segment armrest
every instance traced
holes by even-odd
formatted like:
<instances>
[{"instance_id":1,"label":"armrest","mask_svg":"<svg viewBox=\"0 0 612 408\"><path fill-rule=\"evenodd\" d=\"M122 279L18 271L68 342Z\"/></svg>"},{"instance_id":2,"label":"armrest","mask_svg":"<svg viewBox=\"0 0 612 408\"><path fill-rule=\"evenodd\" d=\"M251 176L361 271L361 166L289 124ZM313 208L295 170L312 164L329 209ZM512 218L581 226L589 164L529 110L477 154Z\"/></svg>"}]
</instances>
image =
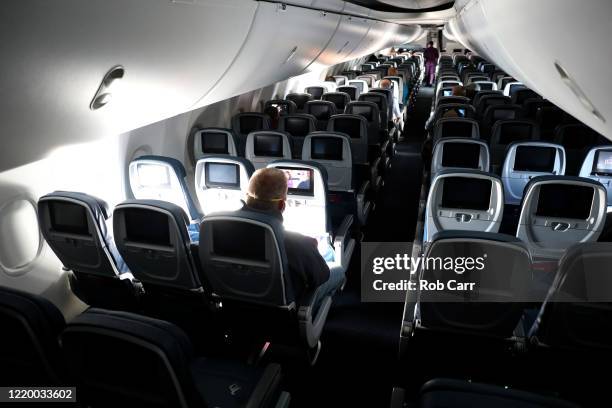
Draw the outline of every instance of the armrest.
<instances>
[{"instance_id":1,"label":"armrest","mask_svg":"<svg viewBox=\"0 0 612 408\"><path fill-rule=\"evenodd\" d=\"M275 363L267 365L244 408L256 408L269 407L273 405L278 394L281 378L281 368L279 364L273 364Z\"/></svg>"},{"instance_id":2,"label":"armrest","mask_svg":"<svg viewBox=\"0 0 612 408\"><path fill-rule=\"evenodd\" d=\"M371 203L367 198L368 193L370 190L370 181L365 181L357 193L356 198L357 210L358 220L361 225L365 225L367 221L371 207Z\"/></svg>"},{"instance_id":3,"label":"armrest","mask_svg":"<svg viewBox=\"0 0 612 408\"><path fill-rule=\"evenodd\" d=\"M323 298L315 316L313 316L314 303L318 298L320 293L324 288L320 286L308 294L302 305L301 304L298 310L299 329L301 338L309 348L313 348L317 346L331 306L332 300L330 295L327 295Z\"/></svg>"},{"instance_id":4,"label":"armrest","mask_svg":"<svg viewBox=\"0 0 612 408\"><path fill-rule=\"evenodd\" d=\"M354 240L350 239L349 233L353 223L353 215L346 215L343 220L336 233L334 239L335 260L337 260L342 271L345 272L348 266L355 245Z\"/></svg>"}]
</instances>

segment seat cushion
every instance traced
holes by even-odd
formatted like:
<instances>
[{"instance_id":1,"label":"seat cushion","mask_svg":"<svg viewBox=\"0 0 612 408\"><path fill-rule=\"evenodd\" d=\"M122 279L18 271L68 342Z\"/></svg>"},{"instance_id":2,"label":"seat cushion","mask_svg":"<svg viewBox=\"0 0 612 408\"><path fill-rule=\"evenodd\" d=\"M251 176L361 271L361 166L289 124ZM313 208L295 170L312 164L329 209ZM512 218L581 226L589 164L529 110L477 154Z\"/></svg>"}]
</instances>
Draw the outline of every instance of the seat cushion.
<instances>
[{"instance_id":1,"label":"seat cushion","mask_svg":"<svg viewBox=\"0 0 612 408\"><path fill-rule=\"evenodd\" d=\"M424 408L488 408L492 407L499 408L577 408L577 406L566 401L517 390L506 389L502 387L483 384L471 383L463 381L448 379L435 379L426 383L421 390L420 402L419 407Z\"/></svg>"},{"instance_id":2,"label":"seat cushion","mask_svg":"<svg viewBox=\"0 0 612 408\"><path fill-rule=\"evenodd\" d=\"M0 372L0 382L6 385L33 385L39 381L48 384L60 381L63 372L58 340L59 335L65 326L65 320L59 309L49 301L43 297L12 289L0 287L0 324L2 328L2 337L0 341L0 364L3 368ZM4 377L5 372L9 377Z\"/></svg>"},{"instance_id":3,"label":"seat cushion","mask_svg":"<svg viewBox=\"0 0 612 408\"><path fill-rule=\"evenodd\" d=\"M230 408L247 406L247 402L252 401L248 406L260 407L272 400L277 392L280 379L280 366L276 364L271 364L264 368L259 368L245 365L236 361L201 358L194 361L191 365L191 370L195 385L201 396L209 407Z\"/></svg>"}]
</instances>

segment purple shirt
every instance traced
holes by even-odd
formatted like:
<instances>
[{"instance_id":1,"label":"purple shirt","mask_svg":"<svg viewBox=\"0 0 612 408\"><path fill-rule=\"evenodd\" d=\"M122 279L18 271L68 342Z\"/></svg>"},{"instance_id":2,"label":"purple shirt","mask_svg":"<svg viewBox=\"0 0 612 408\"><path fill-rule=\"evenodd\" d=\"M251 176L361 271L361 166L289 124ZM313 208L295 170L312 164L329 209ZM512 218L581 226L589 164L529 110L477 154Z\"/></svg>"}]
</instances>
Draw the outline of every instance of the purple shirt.
<instances>
[{"instance_id":1,"label":"purple shirt","mask_svg":"<svg viewBox=\"0 0 612 408\"><path fill-rule=\"evenodd\" d=\"M424 57L426 63L437 63L437 61L439 57L439 53L437 49L433 47L429 47L425 49L423 53Z\"/></svg>"}]
</instances>

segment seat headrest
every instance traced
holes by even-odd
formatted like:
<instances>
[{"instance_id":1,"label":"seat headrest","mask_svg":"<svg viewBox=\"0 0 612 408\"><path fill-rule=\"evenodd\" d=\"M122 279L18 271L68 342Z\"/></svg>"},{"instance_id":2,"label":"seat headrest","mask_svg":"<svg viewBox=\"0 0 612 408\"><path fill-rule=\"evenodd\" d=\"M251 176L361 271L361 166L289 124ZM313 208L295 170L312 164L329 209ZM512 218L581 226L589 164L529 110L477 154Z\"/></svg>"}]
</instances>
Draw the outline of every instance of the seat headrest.
<instances>
[{"instance_id":1,"label":"seat headrest","mask_svg":"<svg viewBox=\"0 0 612 408\"><path fill-rule=\"evenodd\" d=\"M92 212L95 218L105 220L110 217L109 206L107 202L101 199L82 192L75 192L58 190L45 195L41 199L49 200L56 199L66 199L78 201L86 205ZM97 217L98 213L102 218Z\"/></svg>"},{"instance_id":2,"label":"seat headrest","mask_svg":"<svg viewBox=\"0 0 612 408\"><path fill-rule=\"evenodd\" d=\"M280 115L292 114L296 112L297 106L294 101L289 100L285 99L272 99L274 100L269 100L264 103L264 111L270 107L275 107L279 109Z\"/></svg>"},{"instance_id":3,"label":"seat headrest","mask_svg":"<svg viewBox=\"0 0 612 408\"><path fill-rule=\"evenodd\" d=\"M107 204L98 198L83 193L59 191L55 191L40 198L38 202L38 215L39 225L44 238L65 267L76 272L97 275L107 277L115 277L128 271L122 259L114 250L114 244L112 235L106 223L110 216Z\"/></svg>"},{"instance_id":4,"label":"seat headrest","mask_svg":"<svg viewBox=\"0 0 612 408\"><path fill-rule=\"evenodd\" d=\"M214 294L224 300L258 304L262 305L288 307L295 301L290 278L286 277L288 271L284 240L284 229L281 215L269 212L255 210L245 206L243 209L233 212L220 212L205 217L200 227L201 244L199 246L199 253L203 271L206 276ZM240 268L228 268L228 265L241 265ZM247 246L242 243L246 241L252 243Z\"/></svg>"},{"instance_id":5,"label":"seat headrest","mask_svg":"<svg viewBox=\"0 0 612 408\"><path fill-rule=\"evenodd\" d=\"M132 160L129 166L129 178L132 197L138 199L157 199L171 202L179 206L193 219L198 219L200 215L192 199L185 180L186 172L182 163L176 159L162 156L150 155L145 155Z\"/></svg>"},{"instance_id":6,"label":"seat headrest","mask_svg":"<svg viewBox=\"0 0 612 408\"><path fill-rule=\"evenodd\" d=\"M305 108L305 112L312 115L317 119L322 120L327 120L333 115L337 113L336 106L332 101L318 100L314 100L306 103Z\"/></svg>"},{"instance_id":7,"label":"seat headrest","mask_svg":"<svg viewBox=\"0 0 612 408\"><path fill-rule=\"evenodd\" d=\"M378 105L373 102L361 101L353 101L346 105L345 113L350 114L356 114L365 117L368 122L379 122L379 110Z\"/></svg>"},{"instance_id":8,"label":"seat headrest","mask_svg":"<svg viewBox=\"0 0 612 408\"><path fill-rule=\"evenodd\" d=\"M243 112L235 115L232 119L232 128L237 134L242 135L246 135L254 131L257 131L270 129L270 118L265 114L257 112Z\"/></svg>"},{"instance_id":9,"label":"seat headrest","mask_svg":"<svg viewBox=\"0 0 612 408\"><path fill-rule=\"evenodd\" d=\"M347 134L352 139L360 139L367 135L367 119L361 115L351 114L338 114L331 117L328 126L328 130Z\"/></svg>"},{"instance_id":10,"label":"seat headrest","mask_svg":"<svg viewBox=\"0 0 612 408\"><path fill-rule=\"evenodd\" d=\"M328 92L322 95L322 100L329 101L335 104L338 110L343 111L346 105L351 99L350 95L344 92Z\"/></svg>"},{"instance_id":11,"label":"seat headrest","mask_svg":"<svg viewBox=\"0 0 612 408\"><path fill-rule=\"evenodd\" d=\"M305 137L309 133L316 129L316 119L313 115L306 113L301 114L296 114L286 115L280 118L279 121L278 130L286 132L292 136L297 137ZM313 102L311 100L307 103Z\"/></svg>"},{"instance_id":12,"label":"seat headrest","mask_svg":"<svg viewBox=\"0 0 612 408\"><path fill-rule=\"evenodd\" d=\"M536 122L529 120L523 120L509 119L507 120L499 120L494 123L492 130L491 145L507 145L522 141L535 140L539 139L539 126Z\"/></svg>"},{"instance_id":13,"label":"seat headrest","mask_svg":"<svg viewBox=\"0 0 612 408\"><path fill-rule=\"evenodd\" d=\"M197 129L194 134L194 144L193 142L195 160L207 154L226 154L234 156L237 156L237 141L236 136L231 129L213 127L207 128Z\"/></svg>"},{"instance_id":14,"label":"seat headrest","mask_svg":"<svg viewBox=\"0 0 612 408\"><path fill-rule=\"evenodd\" d=\"M596 241L601 233L605 222L606 206L607 198L605 189L601 183L587 178L566 176L539 176L531 179L525 187L522 202L517 236L531 246L531 250L536 257L549 258L558 258L570 245L581 242Z\"/></svg>"}]
</instances>

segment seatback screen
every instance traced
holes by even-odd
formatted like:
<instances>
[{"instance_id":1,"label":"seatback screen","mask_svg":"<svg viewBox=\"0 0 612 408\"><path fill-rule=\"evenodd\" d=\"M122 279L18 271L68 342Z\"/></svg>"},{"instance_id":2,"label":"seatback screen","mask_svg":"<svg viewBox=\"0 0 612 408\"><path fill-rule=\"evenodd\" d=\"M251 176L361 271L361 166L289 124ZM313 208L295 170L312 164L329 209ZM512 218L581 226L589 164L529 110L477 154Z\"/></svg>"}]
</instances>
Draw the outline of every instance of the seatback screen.
<instances>
[{"instance_id":1,"label":"seatback screen","mask_svg":"<svg viewBox=\"0 0 612 408\"><path fill-rule=\"evenodd\" d=\"M494 120L515 119L516 117L516 113L514 110L506 109L495 109L493 112L492 119Z\"/></svg>"},{"instance_id":2,"label":"seatback screen","mask_svg":"<svg viewBox=\"0 0 612 408\"><path fill-rule=\"evenodd\" d=\"M484 211L488 210L490 206L490 201L492 184L491 180L483 179L459 177L448 177L443 180L442 199L441 206L446 208L465 209Z\"/></svg>"},{"instance_id":3,"label":"seatback screen","mask_svg":"<svg viewBox=\"0 0 612 408\"><path fill-rule=\"evenodd\" d=\"M554 147L536 146L518 146L515 153L515 160L513 169L517 171L546 172L552 172L554 169L556 154L556 150Z\"/></svg>"},{"instance_id":4,"label":"seatback screen","mask_svg":"<svg viewBox=\"0 0 612 408\"><path fill-rule=\"evenodd\" d=\"M280 170L284 171L287 178L288 193L294 195L313 195L314 189L314 182L313 177L314 173L312 169L305 168L285 167L279 167Z\"/></svg>"},{"instance_id":5,"label":"seatback screen","mask_svg":"<svg viewBox=\"0 0 612 408\"><path fill-rule=\"evenodd\" d=\"M594 193L594 188L587 186L583 186L564 184L541 184L536 213L537 216L577 219L586 219L590 216Z\"/></svg>"},{"instance_id":6,"label":"seatback screen","mask_svg":"<svg viewBox=\"0 0 612 408\"><path fill-rule=\"evenodd\" d=\"M259 134L254 136L254 152L256 156L279 157L283 157L283 144L281 135L267 134Z\"/></svg>"},{"instance_id":7,"label":"seatback screen","mask_svg":"<svg viewBox=\"0 0 612 408\"><path fill-rule=\"evenodd\" d=\"M351 100L355 100L356 98L356 93L357 91L355 87L351 86L347 86L345 87L336 88L338 92L343 92L349 95Z\"/></svg>"},{"instance_id":8,"label":"seatback screen","mask_svg":"<svg viewBox=\"0 0 612 408\"><path fill-rule=\"evenodd\" d=\"M212 226L213 244L213 254L220 256L259 261L266 261L265 241L266 242L265 230L261 227L250 223L234 221L214 222ZM237 241L237 237L242 238ZM248 245L244 244L248 241Z\"/></svg>"},{"instance_id":9,"label":"seatback screen","mask_svg":"<svg viewBox=\"0 0 612 408\"><path fill-rule=\"evenodd\" d=\"M452 89L443 89L442 93L444 97L445 96L452 96Z\"/></svg>"},{"instance_id":10,"label":"seatback screen","mask_svg":"<svg viewBox=\"0 0 612 408\"><path fill-rule=\"evenodd\" d=\"M239 174L239 167L237 164L229 163L215 163L207 162L205 165L205 183L207 187L239 187L240 183Z\"/></svg>"},{"instance_id":11,"label":"seatback screen","mask_svg":"<svg viewBox=\"0 0 612 408\"><path fill-rule=\"evenodd\" d=\"M86 208L83 206L75 203L63 202L50 202L49 205L51 226L53 230L58 232L85 235L89 235Z\"/></svg>"},{"instance_id":12,"label":"seatback screen","mask_svg":"<svg viewBox=\"0 0 612 408\"><path fill-rule=\"evenodd\" d=\"M443 144L442 165L445 167L451 167L470 168L475 169L479 167L480 149L481 151L480 145L473 143L456 143L451 142Z\"/></svg>"},{"instance_id":13,"label":"seatback screen","mask_svg":"<svg viewBox=\"0 0 612 408\"><path fill-rule=\"evenodd\" d=\"M352 113L355 114L360 115L364 117L370 122L373 120L373 115L372 108L369 106L357 105L353 105L352 108Z\"/></svg>"},{"instance_id":14,"label":"seatback screen","mask_svg":"<svg viewBox=\"0 0 612 408\"><path fill-rule=\"evenodd\" d=\"M201 132L201 141L202 149L203 153L214 154L228 154L228 142L226 133L214 132Z\"/></svg>"},{"instance_id":15,"label":"seatback screen","mask_svg":"<svg viewBox=\"0 0 612 408\"><path fill-rule=\"evenodd\" d=\"M168 216L161 212L145 209L137 209L129 208L124 210L124 215L126 231L126 239L129 241L148 244L164 246L171 246L169 230Z\"/></svg>"},{"instance_id":16,"label":"seatback screen","mask_svg":"<svg viewBox=\"0 0 612 408\"><path fill-rule=\"evenodd\" d=\"M137 168L138 176L138 181L141 186L148 187L170 188L171 185L169 168L163 165L144 163L142 164L138 164Z\"/></svg>"},{"instance_id":17,"label":"seatback screen","mask_svg":"<svg viewBox=\"0 0 612 408\"><path fill-rule=\"evenodd\" d=\"M612 176L612 150L598 150L595 154L593 166L593 173L599 175L608 176Z\"/></svg>"},{"instance_id":18,"label":"seatback screen","mask_svg":"<svg viewBox=\"0 0 612 408\"><path fill-rule=\"evenodd\" d=\"M361 136L361 123L359 120L348 118L338 118L340 119L335 119L334 124L334 131L343 133L347 134L350 138L354 138L359 139Z\"/></svg>"},{"instance_id":19,"label":"seatback screen","mask_svg":"<svg viewBox=\"0 0 612 408\"><path fill-rule=\"evenodd\" d=\"M350 85L355 86L359 92L360 93L362 93L364 90L363 83L361 82L351 82Z\"/></svg>"},{"instance_id":20,"label":"seatback screen","mask_svg":"<svg viewBox=\"0 0 612 408\"><path fill-rule=\"evenodd\" d=\"M328 105L322 104L309 104L309 113L319 120L327 120L330 118L331 114L331 110Z\"/></svg>"},{"instance_id":21,"label":"seatback screen","mask_svg":"<svg viewBox=\"0 0 612 408\"><path fill-rule=\"evenodd\" d=\"M316 137L311 139L311 158L315 160L335 160L339 161L343 159L343 140L335 137Z\"/></svg>"},{"instance_id":22,"label":"seatback screen","mask_svg":"<svg viewBox=\"0 0 612 408\"><path fill-rule=\"evenodd\" d=\"M442 127L442 137L451 137L472 138L472 123L459 121L449 121L447 122L443 122Z\"/></svg>"},{"instance_id":23,"label":"seatback screen","mask_svg":"<svg viewBox=\"0 0 612 408\"><path fill-rule=\"evenodd\" d=\"M305 137L310 131L309 122L307 119L300 117L286 117L285 120L285 131L291 135L297 137Z\"/></svg>"}]
</instances>

